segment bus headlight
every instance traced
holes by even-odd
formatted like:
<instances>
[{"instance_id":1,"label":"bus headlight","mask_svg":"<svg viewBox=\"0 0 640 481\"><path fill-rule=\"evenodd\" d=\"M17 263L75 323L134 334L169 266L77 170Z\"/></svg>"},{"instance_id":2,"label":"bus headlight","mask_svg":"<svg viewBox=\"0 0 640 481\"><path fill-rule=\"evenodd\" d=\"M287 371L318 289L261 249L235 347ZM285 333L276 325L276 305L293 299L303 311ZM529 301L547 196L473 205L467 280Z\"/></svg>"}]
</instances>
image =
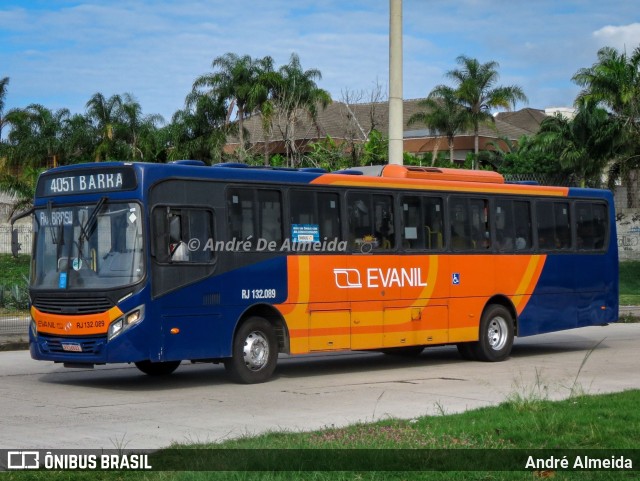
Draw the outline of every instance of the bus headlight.
<instances>
[{"instance_id":1,"label":"bus headlight","mask_svg":"<svg viewBox=\"0 0 640 481\"><path fill-rule=\"evenodd\" d=\"M143 320L144 316L144 305L141 305L130 311L113 322L111 324L109 327L107 335L108 335L108 340L111 340L124 331Z\"/></svg>"},{"instance_id":2,"label":"bus headlight","mask_svg":"<svg viewBox=\"0 0 640 481\"><path fill-rule=\"evenodd\" d=\"M38 336L36 322L32 319L30 323L30 329L33 339L37 339Z\"/></svg>"}]
</instances>

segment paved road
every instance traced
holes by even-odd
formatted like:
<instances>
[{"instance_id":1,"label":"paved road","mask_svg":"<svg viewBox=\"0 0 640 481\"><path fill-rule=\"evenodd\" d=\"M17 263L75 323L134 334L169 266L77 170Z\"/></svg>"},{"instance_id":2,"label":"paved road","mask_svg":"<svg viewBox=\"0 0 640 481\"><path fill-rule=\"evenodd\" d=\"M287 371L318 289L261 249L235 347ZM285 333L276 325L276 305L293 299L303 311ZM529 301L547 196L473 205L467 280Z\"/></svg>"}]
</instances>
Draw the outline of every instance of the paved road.
<instances>
[{"instance_id":1,"label":"paved road","mask_svg":"<svg viewBox=\"0 0 640 481\"><path fill-rule=\"evenodd\" d=\"M429 348L417 359L409 360L368 353L320 355L281 359L274 379L266 384L245 386L229 383L221 366L184 364L173 376L163 379L146 377L128 365L103 366L91 371L68 369L49 363L32 361L26 351L0 352L0 448L14 449L89 448L125 448L136 449L165 447L174 442L200 442L215 441L272 430L308 430L391 417L411 418L418 415L449 413L495 404L516 393L526 396L537 394L554 399L568 397L572 387L587 393L601 393L640 388L640 324L622 324L603 327L594 327L516 340L511 359L493 364L462 361L453 347ZM590 350L600 342L581 368Z\"/></svg>"}]
</instances>

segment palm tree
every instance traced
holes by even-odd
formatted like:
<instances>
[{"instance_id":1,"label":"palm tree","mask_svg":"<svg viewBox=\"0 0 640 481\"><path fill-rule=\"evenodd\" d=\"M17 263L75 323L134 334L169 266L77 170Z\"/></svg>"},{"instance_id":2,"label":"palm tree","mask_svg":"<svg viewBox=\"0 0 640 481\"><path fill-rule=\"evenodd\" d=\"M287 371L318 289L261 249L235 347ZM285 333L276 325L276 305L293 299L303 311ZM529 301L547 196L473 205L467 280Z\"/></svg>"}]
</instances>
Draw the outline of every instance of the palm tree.
<instances>
[{"instance_id":1,"label":"palm tree","mask_svg":"<svg viewBox=\"0 0 640 481\"><path fill-rule=\"evenodd\" d=\"M9 83L9 77L5 77L0 80L0 141L2 141L2 130L4 123L3 113L4 111L6 94L7 92L7 87Z\"/></svg>"},{"instance_id":2,"label":"palm tree","mask_svg":"<svg viewBox=\"0 0 640 481\"><path fill-rule=\"evenodd\" d=\"M465 130L471 123L471 119L466 109L463 108L457 98L455 90L448 86L440 85L433 89L427 98L418 102L419 106L425 109L425 111L414 114L408 119L408 125L410 126L420 122L429 128L445 135L448 142L450 163L454 163L454 140L456 135L461 131ZM433 163L436 159L436 155L433 155Z\"/></svg>"},{"instance_id":3,"label":"palm tree","mask_svg":"<svg viewBox=\"0 0 640 481\"><path fill-rule=\"evenodd\" d=\"M122 132L122 137L127 143L129 147L131 159L135 161L138 156L141 160L145 160L144 153L141 147L141 143L148 139L159 123L163 122L162 116L156 114L152 115L144 116L142 112L142 107L131 94L125 93L120 107L121 111L121 123L119 126Z\"/></svg>"},{"instance_id":4,"label":"palm tree","mask_svg":"<svg viewBox=\"0 0 640 481\"><path fill-rule=\"evenodd\" d=\"M219 97L228 102L227 119L229 120L233 111L237 108L238 131L241 153L245 149L244 131L244 120L256 108L267 99L269 92L269 87L264 80L265 73L272 72L273 60L268 56L261 59L253 59L250 55L239 56L233 53L226 53L225 55L215 58L212 63L214 72L199 76L193 83L193 92L202 92L202 88L206 89L205 94L214 97Z\"/></svg>"},{"instance_id":5,"label":"palm tree","mask_svg":"<svg viewBox=\"0 0 640 481\"><path fill-rule=\"evenodd\" d=\"M285 145L287 157L293 167L297 150L294 140L295 136L295 128L296 122L301 114L307 114L314 122L317 118L318 107L324 108L332 102L331 97L329 93L317 86L316 81L322 78L321 72L316 69L303 70L298 55L293 53L288 64L281 67L278 71L279 77L273 88L273 98L280 115L284 115L284 126L280 127Z\"/></svg>"},{"instance_id":6,"label":"palm tree","mask_svg":"<svg viewBox=\"0 0 640 481\"><path fill-rule=\"evenodd\" d=\"M575 101L579 106L589 102L597 103L610 111L616 120L622 124L620 144L618 155L612 160L609 170L609 185L611 189L617 180L621 178L625 185L632 186L637 175L637 170L640 166L640 47L636 47L630 56L611 47L604 47L597 52L598 61L590 67L581 69L573 76L572 80L583 88ZM627 203L628 207L636 207L638 197L635 188L628 188L628 194Z\"/></svg>"},{"instance_id":7,"label":"palm tree","mask_svg":"<svg viewBox=\"0 0 640 481\"><path fill-rule=\"evenodd\" d=\"M494 61L481 64L478 60L461 55L456 60L461 67L450 71L445 74L456 83L455 89L457 98L467 111L474 129L474 151L476 158L479 151L479 126L481 122L493 122L492 109L500 108L511 109L519 101L527 102L527 98L520 86L495 86L499 78L498 70L499 64Z\"/></svg>"},{"instance_id":8,"label":"palm tree","mask_svg":"<svg viewBox=\"0 0 640 481\"><path fill-rule=\"evenodd\" d=\"M620 123L611 121L609 114L593 102L589 102L582 105L573 119L569 119L558 114L545 120L541 123L537 138L540 148L557 156L561 166L566 169L570 169L577 175L581 188L590 183L595 185L599 184L602 172L616 148L620 130Z\"/></svg>"},{"instance_id":9,"label":"palm tree","mask_svg":"<svg viewBox=\"0 0 640 481\"><path fill-rule=\"evenodd\" d=\"M187 158L201 160L209 164L220 160L226 137L226 121L227 109L223 99L192 92L187 96L185 109L178 111L173 115L171 123L164 130L170 145L168 155L168 160L175 160Z\"/></svg>"},{"instance_id":10,"label":"palm tree","mask_svg":"<svg viewBox=\"0 0 640 481\"><path fill-rule=\"evenodd\" d=\"M88 116L80 114L74 114L65 120L62 125L62 142L64 146L65 154L65 161L69 163L88 162L95 160L94 153L99 142L95 134L95 129L91 120Z\"/></svg>"},{"instance_id":11,"label":"palm tree","mask_svg":"<svg viewBox=\"0 0 640 481\"><path fill-rule=\"evenodd\" d=\"M87 115L93 123L99 138L99 142L94 153L96 162L109 158L113 150L115 137L115 131L119 121L119 117L122 100L119 95L114 95L106 99L102 93L95 93L86 104L87 111Z\"/></svg>"},{"instance_id":12,"label":"palm tree","mask_svg":"<svg viewBox=\"0 0 640 481\"><path fill-rule=\"evenodd\" d=\"M625 52L619 53L615 48L605 47L598 51L598 61L592 67L580 69L571 79L583 88L576 99L576 103L581 104L592 102L598 103L610 110L638 133L640 133L640 47L636 48L630 57Z\"/></svg>"},{"instance_id":13,"label":"palm tree","mask_svg":"<svg viewBox=\"0 0 640 481\"><path fill-rule=\"evenodd\" d=\"M12 126L8 139L8 155L10 164L24 166L41 167L51 160L56 166L64 152L64 147L62 137L62 129L63 125L69 117L69 111L65 109L60 109L54 112L38 104L32 104L24 109L14 109L8 112L5 118L6 122Z\"/></svg>"},{"instance_id":14,"label":"palm tree","mask_svg":"<svg viewBox=\"0 0 640 481\"><path fill-rule=\"evenodd\" d=\"M0 165L0 191L7 193L14 198L8 217L11 218L17 213L27 211L32 207L37 179L44 169L29 167L25 167L22 171L20 175L17 175L2 162Z\"/></svg>"}]
</instances>

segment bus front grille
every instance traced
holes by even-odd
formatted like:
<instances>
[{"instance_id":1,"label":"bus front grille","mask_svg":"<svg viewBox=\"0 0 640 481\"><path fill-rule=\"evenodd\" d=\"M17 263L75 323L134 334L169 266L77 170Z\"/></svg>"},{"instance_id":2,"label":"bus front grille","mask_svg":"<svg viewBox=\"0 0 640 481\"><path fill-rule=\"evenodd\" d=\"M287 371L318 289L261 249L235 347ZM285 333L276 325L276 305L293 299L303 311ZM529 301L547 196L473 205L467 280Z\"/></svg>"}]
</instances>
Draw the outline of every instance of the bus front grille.
<instances>
[{"instance_id":1,"label":"bus front grille","mask_svg":"<svg viewBox=\"0 0 640 481\"><path fill-rule=\"evenodd\" d=\"M40 341L45 350L52 353L77 354L97 354L101 352L106 340L104 337L96 338L72 339L51 338L45 336L41 336ZM67 346L74 346L74 349L71 349Z\"/></svg>"},{"instance_id":2,"label":"bus front grille","mask_svg":"<svg viewBox=\"0 0 640 481\"><path fill-rule=\"evenodd\" d=\"M82 315L102 313L111 309L114 305L112 301L105 297L69 297L47 296L37 296L33 301L33 306L43 313L71 315Z\"/></svg>"}]
</instances>

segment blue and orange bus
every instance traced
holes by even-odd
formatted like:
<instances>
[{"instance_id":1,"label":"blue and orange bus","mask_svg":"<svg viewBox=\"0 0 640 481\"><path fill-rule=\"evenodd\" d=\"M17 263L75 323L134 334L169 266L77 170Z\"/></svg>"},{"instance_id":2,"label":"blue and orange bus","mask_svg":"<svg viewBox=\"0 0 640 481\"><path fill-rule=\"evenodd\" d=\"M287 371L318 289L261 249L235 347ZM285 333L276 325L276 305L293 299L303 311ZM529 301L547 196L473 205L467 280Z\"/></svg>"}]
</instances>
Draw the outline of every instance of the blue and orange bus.
<instances>
[{"instance_id":1,"label":"blue and orange bus","mask_svg":"<svg viewBox=\"0 0 640 481\"><path fill-rule=\"evenodd\" d=\"M30 281L31 318L30 349L33 358L80 368L109 363L132 363L149 375L171 374L182 362L222 362L235 380L245 383L263 382L273 375L279 353L297 354L343 350L362 350L415 355L430 345L455 344L463 358L498 362L508 357L515 337L616 322L618 315L618 265L614 207L610 191L506 183L498 173L390 165L356 168L330 173L315 169L252 168L242 164L205 165L197 161L178 161L172 164L106 163L58 167L42 174L37 184L33 215L34 235Z\"/></svg>"}]
</instances>

